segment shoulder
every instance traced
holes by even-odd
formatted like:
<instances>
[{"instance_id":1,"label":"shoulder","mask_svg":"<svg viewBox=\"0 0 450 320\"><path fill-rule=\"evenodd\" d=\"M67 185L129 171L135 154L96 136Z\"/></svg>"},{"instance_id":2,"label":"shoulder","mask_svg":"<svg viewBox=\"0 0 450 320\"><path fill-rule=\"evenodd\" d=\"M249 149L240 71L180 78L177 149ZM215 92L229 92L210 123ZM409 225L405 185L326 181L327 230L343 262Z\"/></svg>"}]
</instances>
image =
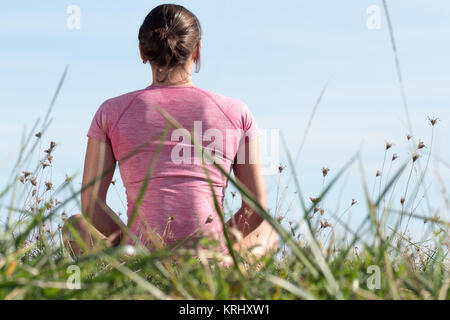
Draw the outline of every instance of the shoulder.
<instances>
[{"instance_id":1,"label":"shoulder","mask_svg":"<svg viewBox=\"0 0 450 320\"><path fill-rule=\"evenodd\" d=\"M208 90L197 88L201 92L209 97L222 111L234 125L237 128L247 131L251 126L256 125L252 113L247 105L244 101Z\"/></svg>"},{"instance_id":2,"label":"shoulder","mask_svg":"<svg viewBox=\"0 0 450 320\"><path fill-rule=\"evenodd\" d=\"M213 91L200 88L196 88L196 91L197 90L210 99L220 107L224 108L231 112L238 112L236 113L244 112L248 110L248 107L245 102L239 99L224 95Z\"/></svg>"},{"instance_id":3,"label":"shoulder","mask_svg":"<svg viewBox=\"0 0 450 320\"><path fill-rule=\"evenodd\" d=\"M144 89L140 89L142 90L137 90L130 92L129 92L113 97L107 99L102 102L99 108L101 110L104 112L116 112L121 110L125 108L137 97L146 90Z\"/></svg>"},{"instance_id":4,"label":"shoulder","mask_svg":"<svg viewBox=\"0 0 450 320\"><path fill-rule=\"evenodd\" d=\"M94 116L93 121L97 123L98 126L104 126L108 130L112 130L118 120L135 98L139 96L145 90L143 89L130 92L104 100L97 109Z\"/></svg>"}]
</instances>

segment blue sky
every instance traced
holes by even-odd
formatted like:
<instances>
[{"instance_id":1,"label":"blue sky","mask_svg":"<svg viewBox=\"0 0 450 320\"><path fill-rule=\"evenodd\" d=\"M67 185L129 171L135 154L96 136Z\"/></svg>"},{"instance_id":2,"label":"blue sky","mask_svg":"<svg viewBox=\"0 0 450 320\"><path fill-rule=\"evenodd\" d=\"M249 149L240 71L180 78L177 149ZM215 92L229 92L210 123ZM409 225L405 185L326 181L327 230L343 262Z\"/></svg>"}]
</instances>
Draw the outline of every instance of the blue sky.
<instances>
[{"instance_id":1,"label":"blue sky","mask_svg":"<svg viewBox=\"0 0 450 320\"><path fill-rule=\"evenodd\" d=\"M369 186L372 187L376 170L381 168L385 139L395 142L394 151L403 159L408 158L405 117L397 81L386 19L382 13L380 29L369 30L366 25L367 16L366 9L371 5L383 6L379 0L315 1L177 1L198 15L204 29L201 72L193 77L197 86L243 100L251 109L262 129L281 129L293 154L298 148L314 104L325 83L331 78L328 88L318 109L297 167L305 196L316 196L322 185L321 167L329 166L331 177L360 147ZM91 119L99 105L108 98L149 85L152 77L149 68L139 60L137 34L139 26L148 12L162 1L18 1L2 3L0 13L0 83L3 115L0 119L0 128L2 152L0 156L0 177L4 180L16 155L24 124L29 129L36 118L43 116L65 65L69 65L69 72L53 113L53 122L44 141L55 140L58 144L53 171L54 181L61 181L65 174L81 173L87 139L86 135ZM431 130L426 116L438 116L441 120L436 128L433 153L449 162L450 153L445 141L450 135L450 66L449 62L450 2L443 0L426 1L410 0L388 1L394 27L415 137L429 143ZM341 207L346 207L352 198L363 199L359 169L355 165L346 179L326 201L333 210L339 197L342 201ZM431 193L438 195L441 188L434 176L436 169L447 183L450 177L449 166L432 160L427 184ZM66 26L68 5L78 5L81 10L81 30L69 30ZM275 204L277 180L275 176L268 176L269 203ZM351 220L356 224L366 210L361 202L352 212ZM109 198L114 209L124 211L117 194L113 191ZM439 209L443 204L437 196L432 207ZM124 201L123 189L119 184L119 193ZM294 191L291 182L287 193ZM281 178L281 186L288 180ZM285 156L279 162L286 164ZM76 182L81 184L81 174Z\"/></svg>"}]
</instances>

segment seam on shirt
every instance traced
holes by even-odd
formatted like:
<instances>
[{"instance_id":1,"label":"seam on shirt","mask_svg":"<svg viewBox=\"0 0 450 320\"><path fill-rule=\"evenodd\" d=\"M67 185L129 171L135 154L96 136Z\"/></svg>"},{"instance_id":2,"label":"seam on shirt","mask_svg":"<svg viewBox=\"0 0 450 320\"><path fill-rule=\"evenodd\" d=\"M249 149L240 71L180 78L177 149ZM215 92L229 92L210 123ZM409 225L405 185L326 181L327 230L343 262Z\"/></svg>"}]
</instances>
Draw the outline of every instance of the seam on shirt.
<instances>
[{"instance_id":1,"label":"seam on shirt","mask_svg":"<svg viewBox=\"0 0 450 320\"><path fill-rule=\"evenodd\" d=\"M115 123L111 126L110 133L110 137L112 134L114 129L115 130L116 128L118 123L124 114L134 101L142 94L146 92L146 89L141 89L143 90L136 91L138 92L131 100L122 111L118 117L118 118ZM142 92L139 92L140 91Z\"/></svg>"},{"instance_id":2,"label":"seam on shirt","mask_svg":"<svg viewBox=\"0 0 450 320\"><path fill-rule=\"evenodd\" d=\"M239 130L243 130L242 129L236 126L233 122L230 117L216 101L209 93L201 89L196 87L191 87L194 89L202 93L211 99L214 103L222 112L227 118L235 129Z\"/></svg>"},{"instance_id":3,"label":"seam on shirt","mask_svg":"<svg viewBox=\"0 0 450 320\"><path fill-rule=\"evenodd\" d=\"M95 133L91 132L89 132L85 135L89 138L92 138L101 142L103 142L111 146L112 148L112 144L109 137L104 132L104 135L99 135ZM106 140L105 138L106 136Z\"/></svg>"},{"instance_id":4,"label":"seam on shirt","mask_svg":"<svg viewBox=\"0 0 450 320\"><path fill-rule=\"evenodd\" d=\"M112 125L110 131L109 136L111 136L113 132L116 128L118 123L125 113L136 99L141 95L147 91L149 91L155 89L159 89L159 87L153 87L155 88L148 87L137 91L138 92L131 100L122 111L119 116L115 123ZM234 123L230 117L223 109L220 105L209 93L204 90L197 87L189 87L187 88L193 89L207 96L221 111L229 121L233 127L237 130L242 130L244 129L240 128L236 125Z\"/></svg>"}]
</instances>

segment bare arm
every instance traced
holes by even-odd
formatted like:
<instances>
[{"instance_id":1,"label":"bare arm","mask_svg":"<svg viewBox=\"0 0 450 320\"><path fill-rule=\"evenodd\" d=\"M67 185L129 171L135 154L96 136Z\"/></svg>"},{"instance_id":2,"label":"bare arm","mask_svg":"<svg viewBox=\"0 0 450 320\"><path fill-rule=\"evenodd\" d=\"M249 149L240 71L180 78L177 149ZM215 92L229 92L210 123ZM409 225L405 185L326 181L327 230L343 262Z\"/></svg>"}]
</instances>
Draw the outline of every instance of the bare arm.
<instances>
[{"instance_id":1,"label":"bare arm","mask_svg":"<svg viewBox=\"0 0 450 320\"><path fill-rule=\"evenodd\" d=\"M99 231L104 235L109 238L116 244L120 239L120 230L125 226L120 219L106 203L106 196L115 170L116 162L110 145L91 138L89 138L86 152L82 185L83 188L103 173L107 171L109 172L81 193L81 201L83 214L88 221Z\"/></svg>"},{"instance_id":2,"label":"bare arm","mask_svg":"<svg viewBox=\"0 0 450 320\"><path fill-rule=\"evenodd\" d=\"M278 236L268 222L251 208L250 204L243 197L241 207L238 211L227 223L230 227L235 226L242 234L244 240L234 243L233 248L237 250L241 249L250 248L256 245L260 245L263 247L253 252L256 253L263 253L267 251L278 247ZM234 164L233 168L235 176L250 192L264 209L267 210L267 200L266 187L260 151L260 146L259 139L255 139L241 145L241 147L246 149L239 152L245 152L245 159L244 163L238 163Z\"/></svg>"}]
</instances>

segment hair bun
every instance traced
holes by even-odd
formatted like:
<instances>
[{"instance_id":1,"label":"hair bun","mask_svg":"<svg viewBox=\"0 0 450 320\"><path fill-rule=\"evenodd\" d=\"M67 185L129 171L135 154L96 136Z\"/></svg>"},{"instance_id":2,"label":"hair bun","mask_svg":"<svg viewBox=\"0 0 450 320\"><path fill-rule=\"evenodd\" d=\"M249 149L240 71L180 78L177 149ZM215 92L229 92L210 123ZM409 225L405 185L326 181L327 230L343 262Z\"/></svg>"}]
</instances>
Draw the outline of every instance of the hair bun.
<instances>
[{"instance_id":1,"label":"hair bun","mask_svg":"<svg viewBox=\"0 0 450 320\"><path fill-rule=\"evenodd\" d=\"M169 38L170 32L168 28L158 28L153 31L153 32L157 33L159 36L161 40Z\"/></svg>"},{"instance_id":2,"label":"hair bun","mask_svg":"<svg viewBox=\"0 0 450 320\"><path fill-rule=\"evenodd\" d=\"M167 74L171 73L176 67L183 66L194 53L196 53L196 72L198 72L200 64L199 61L200 56L199 45L202 31L200 23L194 14L182 6L171 4L165 4L156 7L147 15L139 30L138 37L142 52L145 57L152 65L167 70Z\"/></svg>"}]
</instances>

